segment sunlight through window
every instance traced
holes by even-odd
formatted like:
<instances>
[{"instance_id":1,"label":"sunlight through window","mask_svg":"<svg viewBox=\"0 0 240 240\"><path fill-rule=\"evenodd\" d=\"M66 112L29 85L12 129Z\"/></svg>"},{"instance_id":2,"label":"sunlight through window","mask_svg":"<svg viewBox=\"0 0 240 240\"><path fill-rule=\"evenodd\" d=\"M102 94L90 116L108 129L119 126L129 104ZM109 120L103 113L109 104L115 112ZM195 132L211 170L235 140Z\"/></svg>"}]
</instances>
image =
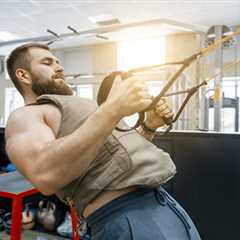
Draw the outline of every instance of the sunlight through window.
<instances>
[{"instance_id":1,"label":"sunlight through window","mask_svg":"<svg viewBox=\"0 0 240 240\"><path fill-rule=\"evenodd\" d=\"M163 37L142 39L138 40L124 41L118 43L118 69L121 70L125 70L137 67L152 65L159 64L163 63L165 60L165 37L161 36Z\"/></svg>"}]
</instances>

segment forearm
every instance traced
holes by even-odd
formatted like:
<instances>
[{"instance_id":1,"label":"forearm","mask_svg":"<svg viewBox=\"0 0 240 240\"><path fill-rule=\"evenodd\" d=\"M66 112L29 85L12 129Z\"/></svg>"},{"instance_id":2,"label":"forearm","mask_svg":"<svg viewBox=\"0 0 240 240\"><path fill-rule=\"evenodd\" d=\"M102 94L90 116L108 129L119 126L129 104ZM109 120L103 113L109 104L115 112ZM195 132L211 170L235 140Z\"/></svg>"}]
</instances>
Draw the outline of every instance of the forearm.
<instances>
[{"instance_id":1,"label":"forearm","mask_svg":"<svg viewBox=\"0 0 240 240\"><path fill-rule=\"evenodd\" d=\"M112 108L111 104L103 104L98 110L85 121L85 123L71 134L62 138L60 138L46 144L42 150L42 155L39 159L36 169L39 169L46 177L48 184L43 184L48 186L53 192L61 188L81 175L83 171L87 169L98 153L98 152L120 119L117 113L117 111Z\"/></svg>"}]
</instances>

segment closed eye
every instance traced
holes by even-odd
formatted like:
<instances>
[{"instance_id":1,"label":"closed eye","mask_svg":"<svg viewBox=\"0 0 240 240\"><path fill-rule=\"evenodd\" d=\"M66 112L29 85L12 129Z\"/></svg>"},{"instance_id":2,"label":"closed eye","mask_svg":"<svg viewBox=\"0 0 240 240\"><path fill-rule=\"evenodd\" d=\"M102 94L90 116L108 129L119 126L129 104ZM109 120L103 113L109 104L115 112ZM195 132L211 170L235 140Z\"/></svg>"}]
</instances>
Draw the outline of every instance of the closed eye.
<instances>
[{"instance_id":1,"label":"closed eye","mask_svg":"<svg viewBox=\"0 0 240 240\"><path fill-rule=\"evenodd\" d=\"M47 57L46 57L42 59L41 63L45 65L49 65L53 64L54 60L54 59Z\"/></svg>"},{"instance_id":2,"label":"closed eye","mask_svg":"<svg viewBox=\"0 0 240 240\"><path fill-rule=\"evenodd\" d=\"M48 61L47 62L43 62L44 65L51 65L52 63Z\"/></svg>"}]
</instances>

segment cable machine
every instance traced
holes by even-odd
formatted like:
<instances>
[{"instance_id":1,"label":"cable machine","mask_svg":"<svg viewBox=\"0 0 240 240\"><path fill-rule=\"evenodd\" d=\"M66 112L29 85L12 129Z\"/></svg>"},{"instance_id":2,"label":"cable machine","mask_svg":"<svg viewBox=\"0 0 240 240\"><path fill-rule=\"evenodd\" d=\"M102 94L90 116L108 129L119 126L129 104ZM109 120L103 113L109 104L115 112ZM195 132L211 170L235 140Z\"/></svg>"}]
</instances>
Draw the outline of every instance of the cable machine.
<instances>
[{"instance_id":1,"label":"cable machine","mask_svg":"<svg viewBox=\"0 0 240 240\"><path fill-rule=\"evenodd\" d=\"M214 85L212 89L208 89L203 93L204 111L203 125L205 130L209 130L210 120L210 109L213 109L213 129L210 129L218 132L223 130L222 126L224 121L223 117L224 109L234 109L234 115L232 121L234 122L233 127L234 125L234 131L239 131L239 100L237 90L238 85L236 79L235 82L235 97L225 97L223 91L223 84L222 79L223 77L221 73L214 79ZM232 40L226 42L220 47L215 51L214 59L212 59L213 64L214 72L221 72L223 65L223 49L228 49L234 47L234 55L235 61L237 58L237 45L235 39L230 39ZM232 29L225 25L221 26L213 26L207 31L205 45L208 45L232 33ZM206 97L209 91L214 91L214 96L210 97L208 96ZM237 77L237 66L235 66L235 78Z\"/></svg>"}]
</instances>

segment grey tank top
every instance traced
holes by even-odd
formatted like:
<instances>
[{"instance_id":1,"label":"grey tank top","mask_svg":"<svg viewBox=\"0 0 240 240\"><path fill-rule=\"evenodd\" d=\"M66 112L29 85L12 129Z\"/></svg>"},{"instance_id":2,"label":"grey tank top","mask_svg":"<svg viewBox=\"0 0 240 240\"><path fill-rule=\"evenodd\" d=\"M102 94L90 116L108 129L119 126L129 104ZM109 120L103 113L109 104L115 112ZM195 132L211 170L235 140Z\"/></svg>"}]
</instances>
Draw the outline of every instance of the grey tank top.
<instances>
[{"instance_id":1,"label":"grey tank top","mask_svg":"<svg viewBox=\"0 0 240 240\"><path fill-rule=\"evenodd\" d=\"M166 182L174 176L176 172L175 166L168 153L164 152L139 134L134 130L127 132L120 132L114 129L110 136L109 136L88 168L76 179L64 187L56 194L62 201L67 202L67 199L72 199L80 217L83 210L98 194L105 190L117 190L132 186L149 187L156 187ZM41 95L37 100L36 104L41 104L48 103L56 105L60 110L62 114L62 119L57 138L61 138L70 134L82 125L87 118L96 111L98 106L94 101L74 96L52 95ZM118 126L124 125L122 120Z\"/></svg>"}]
</instances>

